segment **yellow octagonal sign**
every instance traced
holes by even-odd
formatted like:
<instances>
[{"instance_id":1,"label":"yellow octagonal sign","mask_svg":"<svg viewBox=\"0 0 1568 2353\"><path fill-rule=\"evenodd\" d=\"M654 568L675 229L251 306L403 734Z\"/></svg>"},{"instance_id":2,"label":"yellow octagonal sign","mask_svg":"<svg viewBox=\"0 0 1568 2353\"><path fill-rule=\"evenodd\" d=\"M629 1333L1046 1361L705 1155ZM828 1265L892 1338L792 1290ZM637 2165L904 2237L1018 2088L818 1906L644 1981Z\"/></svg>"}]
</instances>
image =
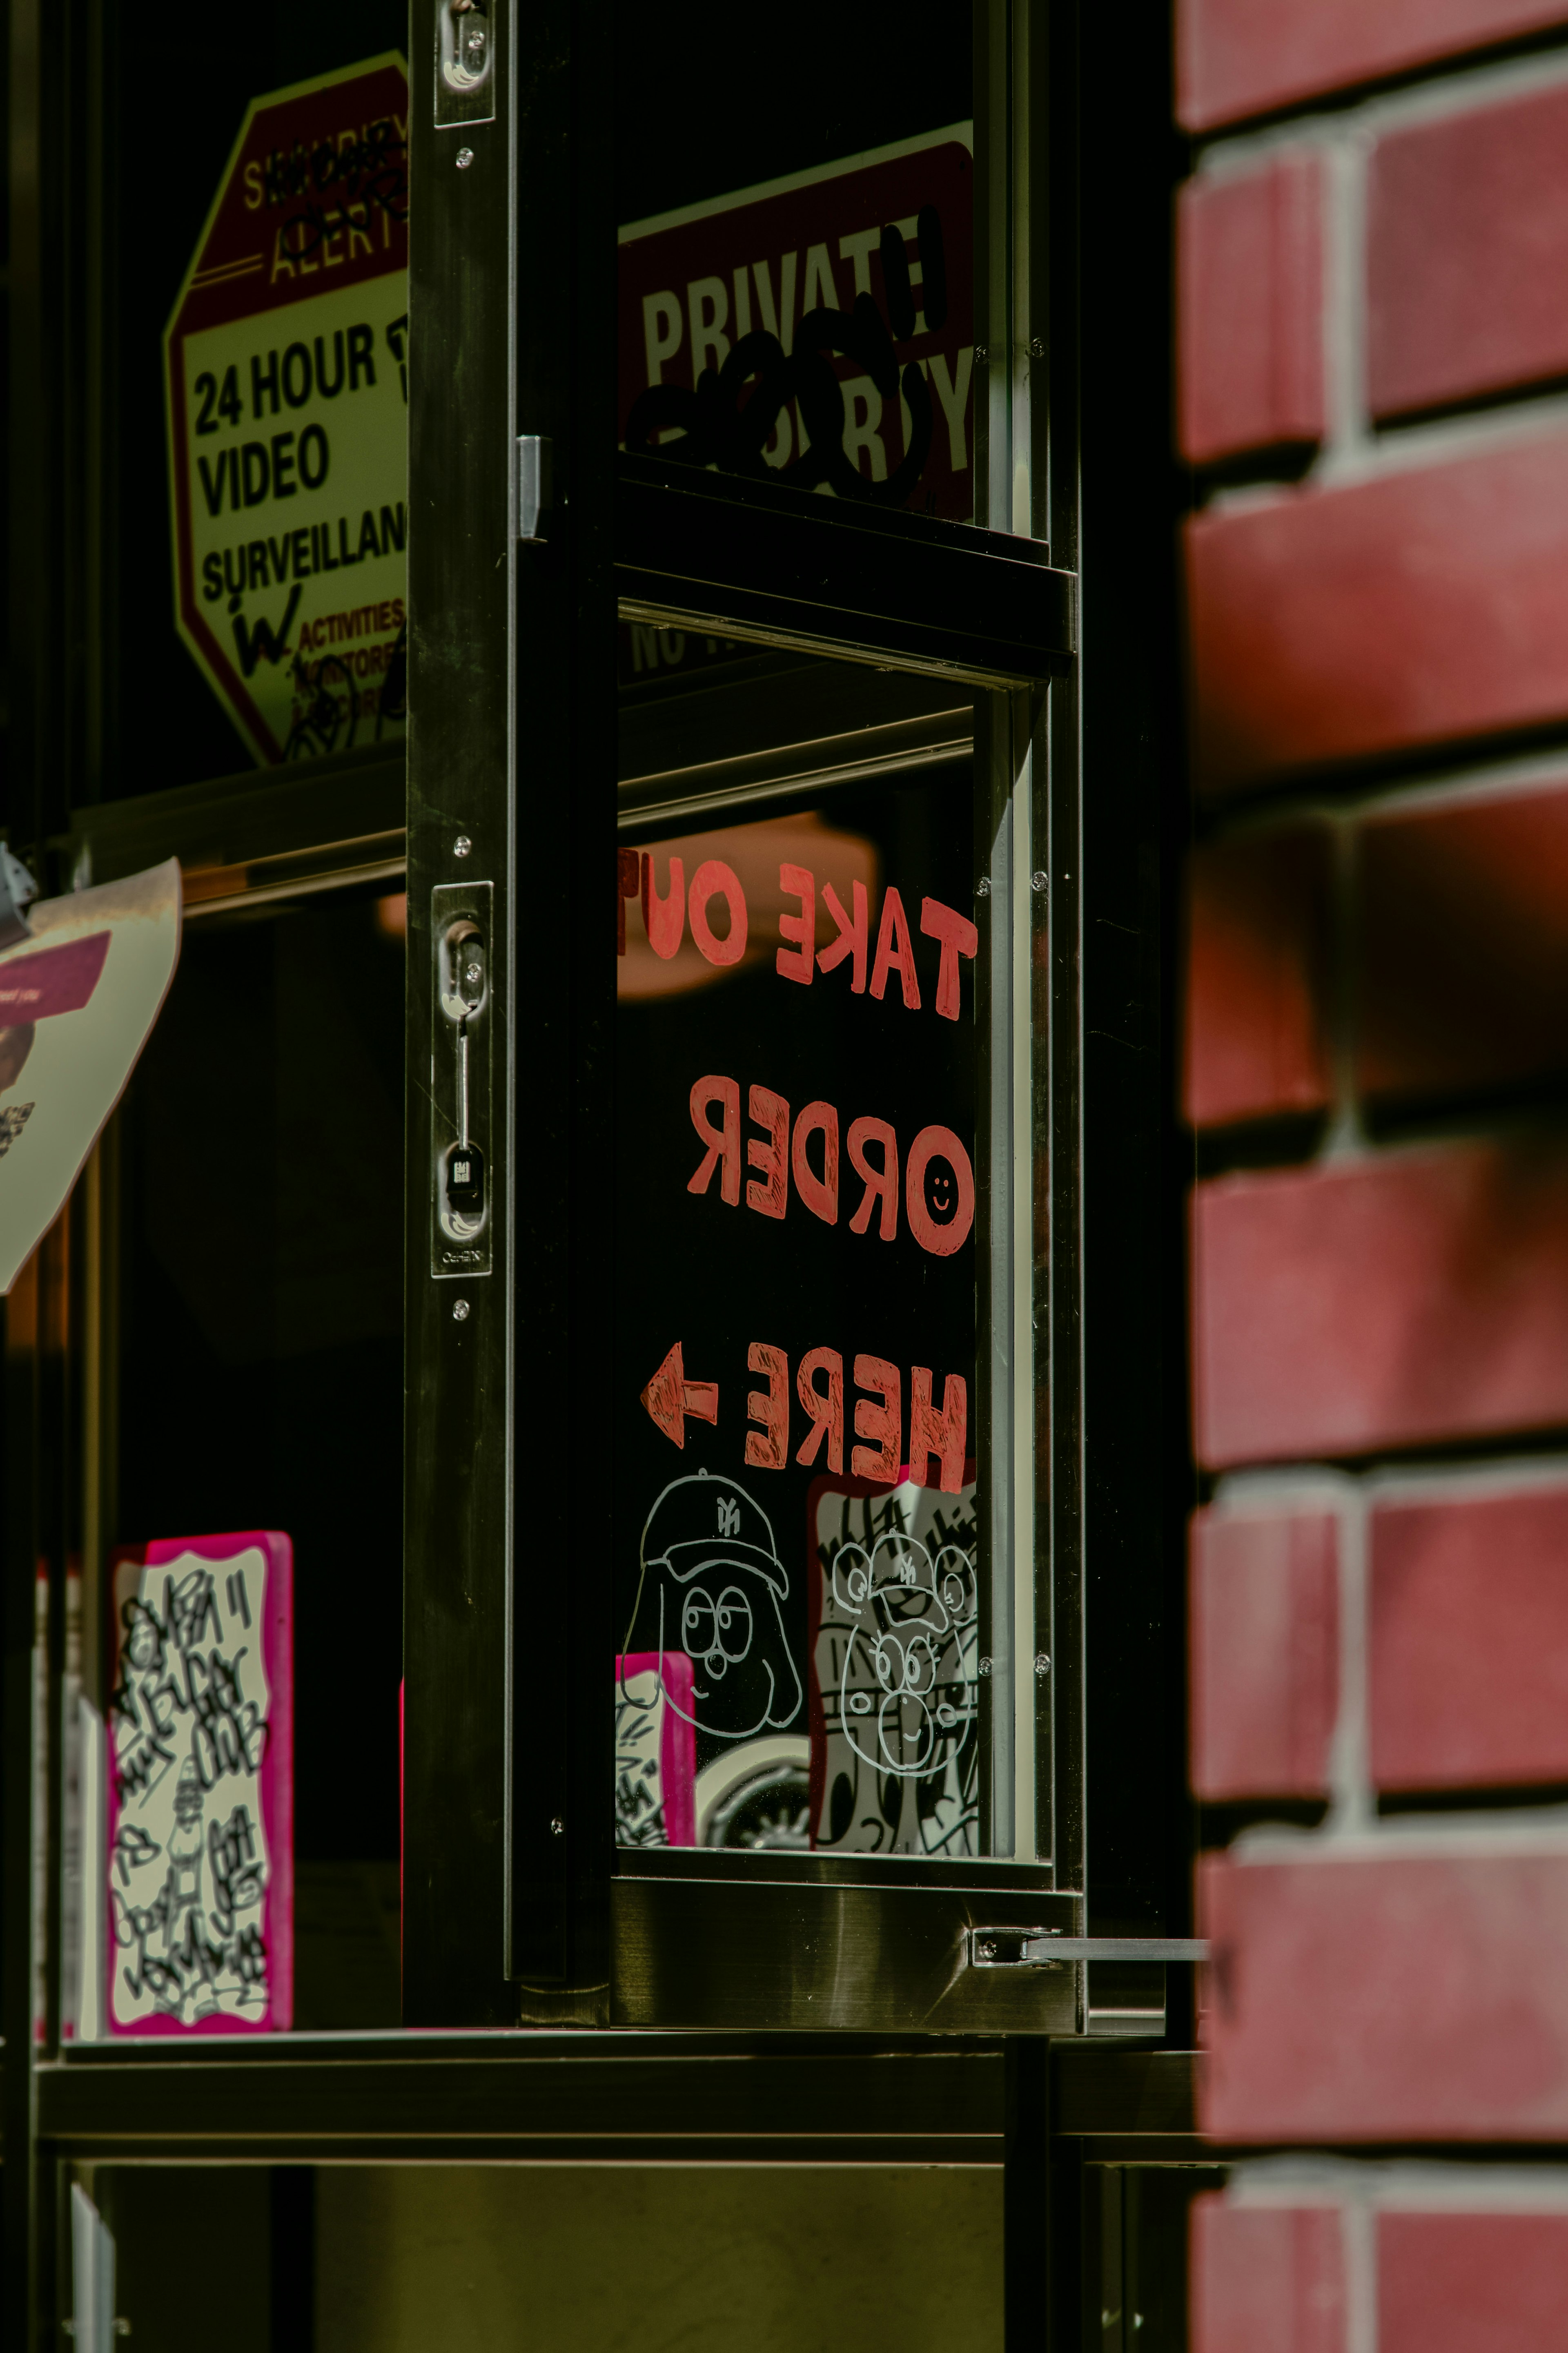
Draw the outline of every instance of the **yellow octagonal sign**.
<instances>
[{"instance_id":1,"label":"yellow octagonal sign","mask_svg":"<svg viewBox=\"0 0 1568 2353\"><path fill-rule=\"evenodd\" d=\"M407 79L402 57L394 54L273 94L251 104L165 334L166 382L178 630L260 763L307 757L400 737L405 725L407 334Z\"/></svg>"}]
</instances>

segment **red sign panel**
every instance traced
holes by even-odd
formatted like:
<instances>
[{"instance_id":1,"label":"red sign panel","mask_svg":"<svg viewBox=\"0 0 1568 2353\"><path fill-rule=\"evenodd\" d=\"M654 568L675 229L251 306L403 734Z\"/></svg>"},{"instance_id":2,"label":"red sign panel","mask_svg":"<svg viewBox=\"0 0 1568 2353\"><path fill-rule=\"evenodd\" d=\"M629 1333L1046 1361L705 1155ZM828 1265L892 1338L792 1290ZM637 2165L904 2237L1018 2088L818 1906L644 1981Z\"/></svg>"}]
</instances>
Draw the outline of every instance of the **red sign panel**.
<instances>
[{"instance_id":1,"label":"red sign panel","mask_svg":"<svg viewBox=\"0 0 1568 2353\"><path fill-rule=\"evenodd\" d=\"M973 513L973 159L967 124L622 228L620 240L619 426L626 448L742 473L771 473L794 485L965 519Z\"/></svg>"}]
</instances>

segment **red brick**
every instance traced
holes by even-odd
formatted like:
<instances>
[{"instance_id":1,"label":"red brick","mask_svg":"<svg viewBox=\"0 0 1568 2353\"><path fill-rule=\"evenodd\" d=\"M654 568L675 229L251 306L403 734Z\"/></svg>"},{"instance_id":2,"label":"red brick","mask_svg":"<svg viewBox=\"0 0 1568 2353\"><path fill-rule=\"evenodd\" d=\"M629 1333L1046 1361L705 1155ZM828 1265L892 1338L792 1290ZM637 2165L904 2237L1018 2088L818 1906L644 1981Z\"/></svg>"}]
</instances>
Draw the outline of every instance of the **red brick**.
<instances>
[{"instance_id":1,"label":"red brick","mask_svg":"<svg viewBox=\"0 0 1568 2353\"><path fill-rule=\"evenodd\" d=\"M1195 2199L1191 2211L1190 2342L1194 2353L1342 2353L1346 2337L1342 2229L1337 2206L1267 2209L1233 2206L1217 2193Z\"/></svg>"},{"instance_id":2,"label":"red brick","mask_svg":"<svg viewBox=\"0 0 1568 2353\"><path fill-rule=\"evenodd\" d=\"M1381 1507L1371 1521L1370 1754L1373 1782L1387 1790L1568 1783L1568 1485L1531 1492Z\"/></svg>"},{"instance_id":3,"label":"red brick","mask_svg":"<svg viewBox=\"0 0 1568 2353\"><path fill-rule=\"evenodd\" d=\"M1200 789L1216 793L1345 762L1565 721L1568 702L1568 436L1555 432L1474 457L1334 490L1297 491L1258 508L1203 512L1190 523L1187 541L1195 765Z\"/></svg>"},{"instance_id":4,"label":"red brick","mask_svg":"<svg viewBox=\"0 0 1568 2353\"><path fill-rule=\"evenodd\" d=\"M1368 228L1369 396L1373 414L1383 418L1447 405L1568 375L1568 314L1560 293L1568 270L1568 87L1560 87L1405 131L1381 141L1371 162Z\"/></svg>"},{"instance_id":5,"label":"red brick","mask_svg":"<svg viewBox=\"0 0 1568 2353\"><path fill-rule=\"evenodd\" d=\"M1320 1796L1327 1789L1329 1752L1338 1704L1338 1522L1328 1512L1207 1512L1198 1513L1192 1528L1190 1609L1192 1786L1202 1798Z\"/></svg>"},{"instance_id":6,"label":"red brick","mask_svg":"<svg viewBox=\"0 0 1568 2353\"><path fill-rule=\"evenodd\" d=\"M1289 107L1320 94L1404 73L1451 56L1568 22L1563 0L1177 0L1178 115L1194 131Z\"/></svg>"},{"instance_id":7,"label":"red brick","mask_svg":"<svg viewBox=\"0 0 1568 2353\"><path fill-rule=\"evenodd\" d=\"M1568 1424L1568 1145L1551 1139L1402 1152L1344 1166L1224 1178L1197 1188L1194 1211L1194 1424L1198 1457L1212 1466L1312 1455L1331 1457Z\"/></svg>"},{"instance_id":8,"label":"red brick","mask_svg":"<svg viewBox=\"0 0 1568 2353\"><path fill-rule=\"evenodd\" d=\"M1563 2339L1568 2304L1568 2216L1552 2212L1383 2212L1377 2217L1377 2353L1534 2353Z\"/></svg>"},{"instance_id":9,"label":"red brick","mask_svg":"<svg viewBox=\"0 0 1568 2353\"><path fill-rule=\"evenodd\" d=\"M1397 815L1368 824L1360 836L1357 1082L1366 1094L1428 1096L1568 1072L1568 788L1565 785Z\"/></svg>"},{"instance_id":10,"label":"red brick","mask_svg":"<svg viewBox=\"0 0 1568 2353\"><path fill-rule=\"evenodd\" d=\"M1372 1853L1299 1861L1205 1859L1199 1872L1200 1931L1213 1942L1203 2034L1211 2057L1199 2081L1200 2129L1223 2142L1562 2140L1568 2126L1568 1850Z\"/></svg>"},{"instance_id":11,"label":"red brick","mask_svg":"<svg viewBox=\"0 0 1568 2353\"><path fill-rule=\"evenodd\" d=\"M1320 826L1295 826L1204 846L1193 854L1188 871L1188 923L1184 1093L1185 1116L1195 1126L1209 1127L1266 1115L1321 1111L1329 1102L1330 1083L1324 1026L1331 851L1329 834Z\"/></svg>"},{"instance_id":12,"label":"red brick","mask_svg":"<svg viewBox=\"0 0 1568 2353\"><path fill-rule=\"evenodd\" d=\"M1180 439L1184 456L1199 465L1250 448L1317 443L1327 427L1321 326L1321 164L1315 153L1283 157L1246 177L1188 183L1179 202Z\"/></svg>"}]
</instances>

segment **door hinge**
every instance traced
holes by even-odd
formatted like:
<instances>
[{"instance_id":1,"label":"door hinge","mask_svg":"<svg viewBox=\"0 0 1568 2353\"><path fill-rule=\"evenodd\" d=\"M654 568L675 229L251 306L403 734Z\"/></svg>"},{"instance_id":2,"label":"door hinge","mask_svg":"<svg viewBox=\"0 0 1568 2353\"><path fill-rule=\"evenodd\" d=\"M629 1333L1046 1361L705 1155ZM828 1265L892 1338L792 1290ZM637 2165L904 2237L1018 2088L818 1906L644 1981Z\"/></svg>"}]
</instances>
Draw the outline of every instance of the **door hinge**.
<instances>
[{"instance_id":1,"label":"door hinge","mask_svg":"<svg viewBox=\"0 0 1568 2353\"><path fill-rule=\"evenodd\" d=\"M528 435L515 439L511 500L515 538L523 541L536 541L542 536L540 524L549 506L551 491L551 442L548 438Z\"/></svg>"}]
</instances>

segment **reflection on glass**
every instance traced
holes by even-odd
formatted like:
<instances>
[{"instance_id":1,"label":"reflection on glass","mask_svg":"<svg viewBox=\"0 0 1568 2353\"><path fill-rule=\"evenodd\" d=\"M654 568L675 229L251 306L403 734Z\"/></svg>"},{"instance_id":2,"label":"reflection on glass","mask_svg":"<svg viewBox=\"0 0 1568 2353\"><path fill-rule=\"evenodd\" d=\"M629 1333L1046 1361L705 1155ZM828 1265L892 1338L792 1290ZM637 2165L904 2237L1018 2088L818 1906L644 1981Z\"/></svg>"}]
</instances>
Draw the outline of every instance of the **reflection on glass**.
<instances>
[{"instance_id":1,"label":"reflection on glass","mask_svg":"<svg viewBox=\"0 0 1568 2353\"><path fill-rule=\"evenodd\" d=\"M618 433L626 450L963 520L973 514L974 287L970 9L959 0L909 0L895 26L821 6L792 15L790 37L678 138L670 129L693 114L692 56L721 56L732 47L732 28L710 0L687 12L679 47L645 12L617 9L617 196L620 229Z\"/></svg>"},{"instance_id":2,"label":"reflection on glass","mask_svg":"<svg viewBox=\"0 0 1568 2353\"><path fill-rule=\"evenodd\" d=\"M620 1646L616 1662L616 1840L626 1848L688 1845L962 1856L982 1852L978 1723L982 1638L976 1595L974 892L969 766L954 762L892 781L841 786L822 807L714 825L619 853L619 1264L623 1271L616 1437Z\"/></svg>"},{"instance_id":3,"label":"reflection on glass","mask_svg":"<svg viewBox=\"0 0 1568 2353\"><path fill-rule=\"evenodd\" d=\"M740 191L621 230L621 429L626 450L870 501L966 518L973 512L973 162L968 124L963 122L818 172Z\"/></svg>"}]
</instances>

